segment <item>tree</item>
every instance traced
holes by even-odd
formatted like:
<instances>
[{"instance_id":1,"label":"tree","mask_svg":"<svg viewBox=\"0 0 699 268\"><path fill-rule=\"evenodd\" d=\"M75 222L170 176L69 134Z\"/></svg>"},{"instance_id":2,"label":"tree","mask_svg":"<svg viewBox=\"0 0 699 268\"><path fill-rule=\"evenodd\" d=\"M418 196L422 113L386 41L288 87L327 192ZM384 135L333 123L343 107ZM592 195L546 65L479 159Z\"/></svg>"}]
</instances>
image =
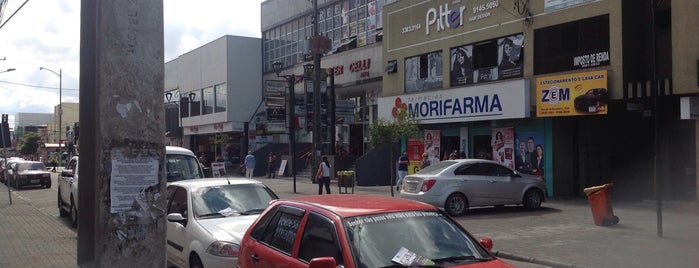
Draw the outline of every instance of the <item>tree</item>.
<instances>
[{"instance_id":1,"label":"tree","mask_svg":"<svg viewBox=\"0 0 699 268\"><path fill-rule=\"evenodd\" d=\"M41 137L37 133L33 132L29 132L24 134L20 140L19 139L18 150L21 155L36 155L41 141Z\"/></svg>"},{"instance_id":2,"label":"tree","mask_svg":"<svg viewBox=\"0 0 699 268\"><path fill-rule=\"evenodd\" d=\"M216 154L221 154L223 157L223 145L228 143L231 139L231 137L226 134L221 133L217 133L216 135L209 137L209 141L218 147L221 150ZM215 160L216 156L216 155L214 157Z\"/></svg>"},{"instance_id":3,"label":"tree","mask_svg":"<svg viewBox=\"0 0 699 268\"><path fill-rule=\"evenodd\" d=\"M409 116L406 104L397 99L396 102L396 106L392 109L393 120L378 119L376 122L372 123L369 127L370 143L374 146L387 143L395 143L400 141L404 138L420 137L419 120ZM394 171L395 169L391 167L391 193L393 197L393 183L395 176ZM393 151L390 152L390 162L392 166L394 162L394 158Z\"/></svg>"}]
</instances>

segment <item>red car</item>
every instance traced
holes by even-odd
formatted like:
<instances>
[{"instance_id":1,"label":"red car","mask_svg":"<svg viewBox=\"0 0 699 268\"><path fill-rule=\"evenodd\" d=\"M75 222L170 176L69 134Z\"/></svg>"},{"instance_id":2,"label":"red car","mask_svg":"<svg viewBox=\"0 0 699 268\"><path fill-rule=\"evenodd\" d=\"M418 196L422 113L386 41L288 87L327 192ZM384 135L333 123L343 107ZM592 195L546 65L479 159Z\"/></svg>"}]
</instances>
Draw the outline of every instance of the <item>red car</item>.
<instances>
[{"instance_id":1,"label":"red car","mask_svg":"<svg viewBox=\"0 0 699 268\"><path fill-rule=\"evenodd\" d=\"M465 229L436 207L423 203L404 199L380 196L353 195L318 195L297 197L290 199L274 200L258 219L249 228L242 239L238 263L238 267L341 267L351 268L398 267L420 265L435 265L439 267L515 267L498 259L490 253L493 241L488 238L484 238L477 242Z\"/></svg>"}]
</instances>

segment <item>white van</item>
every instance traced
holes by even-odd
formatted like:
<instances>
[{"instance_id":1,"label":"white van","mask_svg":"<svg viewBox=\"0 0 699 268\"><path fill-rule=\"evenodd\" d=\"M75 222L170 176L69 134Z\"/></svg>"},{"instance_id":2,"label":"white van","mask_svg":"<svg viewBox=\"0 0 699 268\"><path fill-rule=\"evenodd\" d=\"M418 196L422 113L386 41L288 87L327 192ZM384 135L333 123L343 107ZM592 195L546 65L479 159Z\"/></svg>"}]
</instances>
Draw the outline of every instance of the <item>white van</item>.
<instances>
[{"instance_id":1,"label":"white van","mask_svg":"<svg viewBox=\"0 0 699 268\"><path fill-rule=\"evenodd\" d=\"M59 216L64 217L71 216L71 225L77 228L78 186L78 174L79 156L74 156L67 164L58 177L58 200ZM197 179L204 178L204 174L201 166L198 160L192 151L185 148L173 146L166 146L166 160L167 182L191 179Z\"/></svg>"},{"instance_id":2,"label":"white van","mask_svg":"<svg viewBox=\"0 0 699 268\"><path fill-rule=\"evenodd\" d=\"M167 181L168 182L190 179L204 178L203 170L198 160L193 152L185 148L173 146L166 146L166 159Z\"/></svg>"}]
</instances>

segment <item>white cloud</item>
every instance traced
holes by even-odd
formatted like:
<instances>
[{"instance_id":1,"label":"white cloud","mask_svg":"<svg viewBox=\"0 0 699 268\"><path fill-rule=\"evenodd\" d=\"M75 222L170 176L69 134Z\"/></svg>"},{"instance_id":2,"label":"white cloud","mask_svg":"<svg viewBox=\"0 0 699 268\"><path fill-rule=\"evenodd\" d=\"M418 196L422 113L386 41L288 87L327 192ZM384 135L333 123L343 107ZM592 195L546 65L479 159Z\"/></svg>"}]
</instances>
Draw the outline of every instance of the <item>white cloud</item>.
<instances>
[{"instance_id":1,"label":"white cloud","mask_svg":"<svg viewBox=\"0 0 699 268\"><path fill-rule=\"evenodd\" d=\"M0 72L14 67L15 71L0 74L0 113L9 114L11 123L15 113L52 113L59 100L59 76L38 68L43 67L56 71L62 70L62 102L78 102L79 91L80 15L80 0L31 1L21 0L9 0L3 14L2 23L8 22L0 29L0 59L7 58L0 61ZM174 0L164 0L164 36L165 62L227 34L254 37L260 37L260 5L263 0L202 0L196 1ZM15 16L9 18L16 11Z\"/></svg>"}]
</instances>

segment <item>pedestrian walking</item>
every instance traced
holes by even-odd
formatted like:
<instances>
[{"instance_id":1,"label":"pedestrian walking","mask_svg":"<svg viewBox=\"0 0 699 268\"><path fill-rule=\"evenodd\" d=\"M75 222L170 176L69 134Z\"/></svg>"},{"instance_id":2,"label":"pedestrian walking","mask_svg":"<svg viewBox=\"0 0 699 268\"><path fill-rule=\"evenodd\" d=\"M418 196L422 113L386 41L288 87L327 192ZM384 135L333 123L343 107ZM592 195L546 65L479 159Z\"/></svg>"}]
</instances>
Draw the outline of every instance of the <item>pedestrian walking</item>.
<instances>
[{"instance_id":1,"label":"pedestrian walking","mask_svg":"<svg viewBox=\"0 0 699 268\"><path fill-rule=\"evenodd\" d=\"M246 177L251 178L253 177L253 173L255 166L255 157L252 153L252 151L248 151L248 153L245 158L244 162L246 169Z\"/></svg>"},{"instance_id":2,"label":"pedestrian walking","mask_svg":"<svg viewBox=\"0 0 699 268\"><path fill-rule=\"evenodd\" d=\"M316 174L316 180L318 183L318 195L322 195L323 186L325 186L325 188L326 194L330 194L330 165L327 156L323 156L322 161L319 166L318 170Z\"/></svg>"},{"instance_id":3,"label":"pedestrian walking","mask_svg":"<svg viewBox=\"0 0 699 268\"><path fill-rule=\"evenodd\" d=\"M275 169L276 155L272 152L270 152L268 158L268 177L266 178L275 178L276 176L275 171L277 170Z\"/></svg>"}]
</instances>

